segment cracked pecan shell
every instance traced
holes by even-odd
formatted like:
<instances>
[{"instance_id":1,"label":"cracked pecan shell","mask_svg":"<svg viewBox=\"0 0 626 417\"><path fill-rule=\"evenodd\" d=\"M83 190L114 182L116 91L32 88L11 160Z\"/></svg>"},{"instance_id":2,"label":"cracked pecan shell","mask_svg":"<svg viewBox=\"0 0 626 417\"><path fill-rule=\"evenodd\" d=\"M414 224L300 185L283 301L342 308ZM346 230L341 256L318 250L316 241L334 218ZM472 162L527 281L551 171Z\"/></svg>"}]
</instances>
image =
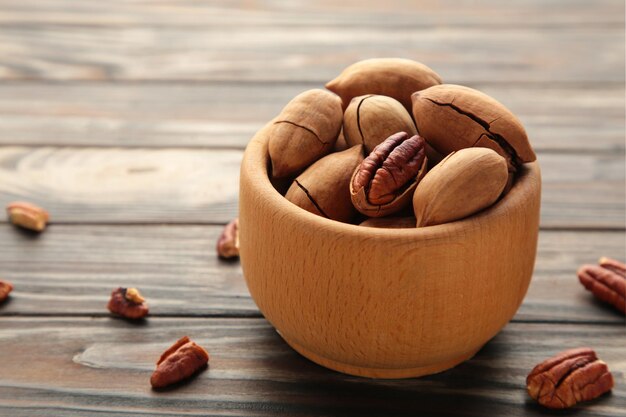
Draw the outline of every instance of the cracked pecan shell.
<instances>
[{"instance_id":1,"label":"cracked pecan shell","mask_svg":"<svg viewBox=\"0 0 626 417\"><path fill-rule=\"evenodd\" d=\"M350 222L356 213L350 198L350 178L354 170L363 160L363 145L358 145L341 152L332 153L317 161L296 178L284 196L287 200L312 213L331 219L343 222Z\"/></svg>"},{"instance_id":2,"label":"cracked pecan shell","mask_svg":"<svg viewBox=\"0 0 626 417\"><path fill-rule=\"evenodd\" d=\"M344 114L343 127L344 136L348 146L363 144L365 148L365 153L368 154L377 146L390 136L398 132L405 132L412 136L418 133L410 115L400 102L390 97L372 94L363 96L355 97L350 103Z\"/></svg>"},{"instance_id":3,"label":"cracked pecan shell","mask_svg":"<svg viewBox=\"0 0 626 417\"><path fill-rule=\"evenodd\" d=\"M441 84L412 94L413 106L412 111L419 132L436 151L445 155L464 148L475 147L489 148L506 158L509 171L515 172L520 164L534 161L536 157L523 126L516 116L497 100L479 91L467 87L449 84Z\"/></svg>"},{"instance_id":4,"label":"cracked pecan shell","mask_svg":"<svg viewBox=\"0 0 626 417\"><path fill-rule=\"evenodd\" d=\"M578 348L565 351L537 365L529 374L526 381L529 395L545 407L558 409L571 407L577 403L594 399L611 390L614 384L613 378L606 364L597 358L596 352L589 348Z\"/></svg>"},{"instance_id":5,"label":"cracked pecan shell","mask_svg":"<svg viewBox=\"0 0 626 417\"><path fill-rule=\"evenodd\" d=\"M272 127L269 132L269 153L272 165L272 177L277 178L289 177L298 173L333 149L342 125L343 112L340 98L331 92L319 89L314 89L303 92L291 100L274 120Z\"/></svg>"},{"instance_id":6,"label":"cracked pecan shell","mask_svg":"<svg viewBox=\"0 0 626 417\"><path fill-rule=\"evenodd\" d=\"M490 206L495 203L503 191L508 179L507 165L505 159L492 150L483 148L468 148L451 153L427 173L417 186L413 195L413 206L417 227L430 226L459 220L474 214Z\"/></svg>"},{"instance_id":7,"label":"cracked pecan shell","mask_svg":"<svg viewBox=\"0 0 626 417\"><path fill-rule=\"evenodd\" d=\"M604 257L599 260L599 265L584 265L579 268L578 273L578 277L581 284L597 298L602 301L610 304L626 315L626 265L618 261Z\"/></svg>"},{"instance_id":8,"label":"cracked pecan shell","mask_svg":"<svg viewBox=\"0 0 626 417\"><path fill-rule=\"evenodd\" d=\"M391 97L399 101L409 112L411 108L411 94L415 92L437 84L441 84L441 77L427 66L413 60L398 58L375 58L360 61L353 64L344 69L340 75L326 84L326 88L341 96L345 107L355 97L368 94L377 94Z\"/></svg>"},{"instance_id":9,"label":"cracked pecan shell","mask_svg":"<svg viewBox=\"0 0 626 417\"><path fill-rule=\"evenodd\" d=\"M208 352L203 348L190 340L188 336L184 336L162 354L157 363L157 367L152 375L150 381L153 388L162 388L173 384L190 377L198 371L206 366L209 360Z\"/></svg>"},{"instance_id":10,"label":"cracked pecan shell","mask_svg":"<svg viewBox=\"0 0 626 417\"><path fill-rule=\"evenodd\" d=\"M120 287L112 291L110 300L107 307L111 313L130 319L139 319L144 317L148 314L149 309L144 299L136 288L126 288Z\"/></svg>"},{"instance_id":11,"label":"cracked pecan shell","mask_svg":"<svg viewBox=\"0 0 626 417\"><path fill-rule=\"evenodd\" d=\"M0 280L0 303L1 303L8 298L8 296L13 289L13 285L10 282L6 281Z\"/></svg>"},{"instance_id":12,"label":"cracked pecan shell","mask_svg":"<svg viewBox=\"0 0 626 417\"><path fill-rule=\"evenodd\" d=\"M354 171L350 183L350 194L352 202L357 210L371 217L382 217L399 211L409 205L415 188L426 172L427 162L424 140L419 135L410 136L405 132L399 132L392 135L374 149Z\"/></svg>"}]
</instances>

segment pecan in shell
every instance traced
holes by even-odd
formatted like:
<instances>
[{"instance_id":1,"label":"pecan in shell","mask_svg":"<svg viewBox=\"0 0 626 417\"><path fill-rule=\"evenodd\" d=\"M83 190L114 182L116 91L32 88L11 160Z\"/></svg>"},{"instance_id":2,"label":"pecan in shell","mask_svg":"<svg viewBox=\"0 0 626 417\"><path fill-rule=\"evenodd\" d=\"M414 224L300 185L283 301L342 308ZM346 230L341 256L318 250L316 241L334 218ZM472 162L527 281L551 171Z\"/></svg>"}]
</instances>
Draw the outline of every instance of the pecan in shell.
<instances>
[{"instance_id":1,"label":"pecan in shell","mask_svg":"<svg viewBox=\"0 0 626 417\"><path fill-rule=\"evenodd\" d=\"M13 285L9 282L0 280L0 303L2 303L8 297L9 293L13 290Z\"/></svg>"},{"instance_id":2,"label":"pecan in shell","mask_svg":"<svg viewBox=\"0 0 626 417\"><path fill-rule=\"evenodd\" d=\"M144 299L136 288L126 288L120 287L112 291L110 300L107 307L111 313L130 319L139 319L144 317L148 314L149 309Z\"/></svg>"},{"instance_id":3,"label":"pecan in shell","mask_svg":"<svg viewBox=\"0 0 626 417\"><path fill-rule=\"evenodd\" d=\"M355 207L362 213L372 217L381 217L398 211L407 206L411 201L412 193L426 171L427 161L425 146L425 141L418 135L410 136L405 132L400 132L392 135L374 149L363 161L354 172L350 184L350 189L352 201Z\"/></svg>"},{"instance_id":4,"label":"pecan in shell","mask_svg":"<svg viewBox=\"0 0 626 417\"><path fill-rule=\"evenodd\" d=\"M548 408L568 408L580 402L592 400L609 391L613 388L614 383L612 375L604 362L598 359L596 354L591 348L578 348L565 351L537 365L527 377L527 389L530 396L544 406Z\"/></svg>"},{"instance_id":5,"label":"pecan in shell","mask_svg":"<svg viewBox=\"0 0 626 417\"><path fill-rule=\"evenodd\" d=\"M328 91L319 89L313 89L301 93L289 102L275 119L269 132L268 150L271 161L273 178L283 178L295 176L319 159L332 151L341 128L343 115L342 106L340 97Z\"/></svg>"},{"instance_id":6,"label":"pecan in shell","mask_svg":"<svg viewBox=\"0 0 626 417\"><path fill-rule=\"evenodd\" d=\"M184 336L162 354L157 363L157 367L152 375L150 381L153 388L162 388L171 385L189 377L205 366L209 360L209 356L206 350L194 342L190 340L188 336Z\"/></svg>"},{"instance_id":7,"label":"pecan in shell","mask_svg":"<svg viewBox=\"0 0 626 417\"><path fill-rule=\"evenodd\" d=\"M626 315L626 265L618 261L604 257L599 260L599 265L584 265L579 268L578 273L578 277L582 285L600 300L610 304Z\"/></svg>"},{"instance_id":8,"label":"pecan in shell","mask_svg":"<svg viewBox=\"0 0 626 417\"><path fill-rule=\"evenodd\" d=\"M216 248L218 256L223 259L233 259L239 257L239 235L238 218L236 218L225 226L217 242L217 248Z\"/></svg>"}]
</instances>

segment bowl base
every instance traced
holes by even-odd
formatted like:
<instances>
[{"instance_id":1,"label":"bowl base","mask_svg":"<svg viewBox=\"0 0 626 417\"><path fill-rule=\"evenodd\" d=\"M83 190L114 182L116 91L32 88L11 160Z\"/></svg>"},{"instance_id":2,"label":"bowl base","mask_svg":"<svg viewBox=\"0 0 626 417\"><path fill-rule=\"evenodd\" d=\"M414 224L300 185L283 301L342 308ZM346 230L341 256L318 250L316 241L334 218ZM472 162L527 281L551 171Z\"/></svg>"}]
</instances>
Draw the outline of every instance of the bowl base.
<instances>
[{"instance_id":1,"label":"bowl base","mask_svg":"<svg viewBox=\"0 0 626 417\"><path fill-rule=\"evenodd\" d=\"M407 368L377 368L361 367L338 362L318 355L310 351L298 344L287 340L283 338L287 344L303 356L321 366L346 374L363 377L382 379L394 379L411 378L434 374L450 369L473 357L481 348L446 361L426 366Z\"/></svg>"}]
</instances>

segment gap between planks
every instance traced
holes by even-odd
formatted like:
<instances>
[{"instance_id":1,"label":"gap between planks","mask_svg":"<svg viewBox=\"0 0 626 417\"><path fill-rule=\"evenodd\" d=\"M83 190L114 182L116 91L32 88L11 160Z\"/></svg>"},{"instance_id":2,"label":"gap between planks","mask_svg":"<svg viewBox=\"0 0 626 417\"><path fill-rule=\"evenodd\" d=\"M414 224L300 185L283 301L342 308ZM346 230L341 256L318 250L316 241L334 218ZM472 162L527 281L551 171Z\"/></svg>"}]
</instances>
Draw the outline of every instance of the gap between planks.
<instances>
[{"instance_id":1,"label":"gap between planks","mask_svg":"<svg viewBox=\"0 0 626 417\"><path fill-rule=\"evenodd\" d=\"M260 319L267 321L261 312L239 312L228 314L223 313L215 314L151 314L147 316L146 321L152 318L159 319L172 319L176 318L195 319L230 319L234 320L249 319ZM41 318L64 319L78 318L85 319L89 318L94 319L111 318L125 322L133 323L127 320L115 317L108 313L95 314L91 313L23 313L17 312L1 313L0 309L0 319L8 317L19 318ZM534 319L518 319L514 317L508 323L557 325L578 326L596 325L603 326L624 326L625 323L601 320L597 321L578 321L556 320Z\"/></svg>"}]
</instances>

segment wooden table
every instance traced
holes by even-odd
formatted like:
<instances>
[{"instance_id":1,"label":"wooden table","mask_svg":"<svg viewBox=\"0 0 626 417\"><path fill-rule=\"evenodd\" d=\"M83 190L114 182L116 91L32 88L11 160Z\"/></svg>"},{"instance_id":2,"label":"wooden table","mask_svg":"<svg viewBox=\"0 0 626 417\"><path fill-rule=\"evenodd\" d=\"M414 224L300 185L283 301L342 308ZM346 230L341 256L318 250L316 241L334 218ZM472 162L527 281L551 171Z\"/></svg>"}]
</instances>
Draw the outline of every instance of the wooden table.
<instances>
[{"instance_id":1,"label":"wooden table","mask_svg":"<svg viewBox=\"0 0 626 417\"><path fill-rule=\"evenodd\" d=\"M524 377L536 363L563 349L585 345L595 348L614 373L616 386L612 394L575 408L575 416L626 416L626 332L624 317L594 300L577 282L576 267L604 255L625 259L624 117L624 5L622 0L436 1L331 1L285 2L73 0L4 0L0 6L0 207L15 199L37 202L50 210L53 221L48 230L39 237L0 223L0 277L16 284L11 300L0 307L0 416L58 416L201 415L230 416L313 415L490 415L532 416L550 414L527 397ZM493 95L521 117L538 154L544 183L540 240L535 273L525 301L510 324L469 361L448 372L418 379L377 381L347 376L321 368L293 352L266 322L249 297L239 264L217 261L213 247L223 224L237 215L238 171L243 148L254 132L300 90L321 86L353 61L374 56L402 56L424 61L450 82L469 85ZM151 392L149 378L160 352L185 333L207 348L211 355L210 368L189 383L165 392ZM140 326L110 317L105 308L110 290L118 286L138 286L149 299L152 315Z\"/></svg>"}]
</instances>

